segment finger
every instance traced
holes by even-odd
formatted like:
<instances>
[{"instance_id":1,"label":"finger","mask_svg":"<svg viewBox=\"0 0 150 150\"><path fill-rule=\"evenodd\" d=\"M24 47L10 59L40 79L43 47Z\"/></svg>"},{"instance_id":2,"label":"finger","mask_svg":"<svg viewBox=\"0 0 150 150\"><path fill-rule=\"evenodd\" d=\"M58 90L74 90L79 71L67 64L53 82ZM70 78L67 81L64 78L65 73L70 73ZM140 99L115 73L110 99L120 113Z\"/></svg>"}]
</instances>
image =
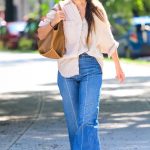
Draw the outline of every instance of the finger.
<instances>
[{"instance_id":1,"label":"finger","mask_svg":"<svg viewBox=\"0 0 150 150\"><path fill-rule=\"evenodd\" d=\"M63 14L58 14L58 16L66 16Z\"/></svg>"},{"instance_id":2,"label":"finger","mask_svg":"<svg viewBox=\"0 0 150 150\"><path fill-rule=\"evenodd\" d=\"M63 14L58 14L59 17L65 17L65 15Z\"/></svg>"},{"instance_id":3,"label":"finger","mask_svg":"<svg viewBox=\"0 0 150 150\"><path fill-rule=\"evenodd\" d=\"M61 20L65 18L65 16L57 16L58 19Z\"/></svg>"},{"instance_id":4,"label":"finger","mask_svg":"<svg viewBox=\"0 0 150 150\"><path fill-rule=\"evenodd\" d=\"M123 81L123 80L120 76L119 81L121 84Z\"/></svg>"},{"instance_id":5,"label":"finger","mask_svg":"<svg viewBox=\"0 0 150 150\"><path fill-rule=\"evenodd\" d=\"M116 77L116 78L119 82L120 83L124 82L123 81L123 79L121 75L119 73Z\"/></svg>"},{"instance_id":6,"label":"finger","mask_svg":"<svg viewBox=\"0 0 150 150\"><path fill-rule=\"evenodd\" d=\"M123 83L124 81L122 77L120 80L120 83Z\"/></svg>"},{"instance_id":7,"label":"finger","mask_svg":"<svg viewBox=\"0 0 150 150\"><path fill-rule=\"evenodd\" d=\"M121 78L121 83L123 83L125 79L125 76L122 74L120 78Z\"/></svg>"},{"instance_id":8,"label":"finger","mask_svg":"<svg viewBox=\"0 0 150 150\"><path fill-rule=\"evenodd\" d=\"M65 17L60 17L60 20L65 20Z\"/></svg>"},{"instance_id":9,"label":"finger","mask_svg":"<svg viewBox=\"0 0 150 150\"><path fill-rule=\"evenodd\" d=\"M62 14L57 13L57 16L64 16L66 15Z\"/></svg>"},{"instance_id":10,"label":"finger","mask_svg":"<svg viewBox=\"0 0 150 150\"><path fill-rule=\"evenodd\" d=\"M125 75L126 74L122 73L122 79L125 80Z\"/></svg>"},{"instance_id":11,"label":"finger","mask_svg":"<svg viewBox=\"0 0 150 150\"><path fill-rule=\"evenodd\" d=\"M59 18L65 18L65 16L59 16Z\"/></svg>"},{"instance_id":12,"label":"finger","mask_svg":"<svg viewBox=\"0 0 150 150\"><path fill-rule=\"evenodd\" d=\"M57 10L57 12L64 12L61 10Z\"/></svg>"},{"instance_id":13,"label":"finger","mask_svg":"<svg viewBox=\"0 0 150 150\"><path fill-rule=\"evenodd\" d=\"M59 11L56 13L61 14L65 15L64 14L64 12L63 11Z\"/></svg>"}]
</instances>

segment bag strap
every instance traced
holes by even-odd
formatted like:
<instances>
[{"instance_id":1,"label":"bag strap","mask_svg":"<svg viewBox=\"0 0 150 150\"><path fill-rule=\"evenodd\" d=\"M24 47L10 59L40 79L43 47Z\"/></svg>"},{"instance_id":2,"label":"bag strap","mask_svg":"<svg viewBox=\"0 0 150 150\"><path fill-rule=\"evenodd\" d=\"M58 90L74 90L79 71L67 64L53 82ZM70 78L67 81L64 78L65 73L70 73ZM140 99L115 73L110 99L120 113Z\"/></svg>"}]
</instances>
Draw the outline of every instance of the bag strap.
<instances>
[{"instance_id":1,"label":"bag strap","mask_svg":"<svg viewBox=\"0 0 150 150\"><path fill-rule=\"evenodd\" d=\"M58 11L59 10L62 10L60 4L58 2L58 9L59 7ZM51 10L53 10L57 11L58 10L56 8L52 8Z\"/></svg>"},{"instance_id":2,"label":"bag strap","mask_svg":"<svg viewBox=\"0 0 150 150\"><path fill-rule=\"evenodd\" d=\"M59 10L62 10L60 4L58 3Z\"/></svg>"},{"instance_id":3,"label":"bag strap","mask_svg":"<svg viewBox=\"0 0 150 150\"><path fill-rule=\"evenodd\" d=\"M59 2L58 4L58 9L57 9L53 7L51 10L57 11L58 10L62 10ZM59 23L54 26L54 30L57 30L58 28L58 24L62 23L63 21L62 19Z\"/></svg>"}]
</instances>

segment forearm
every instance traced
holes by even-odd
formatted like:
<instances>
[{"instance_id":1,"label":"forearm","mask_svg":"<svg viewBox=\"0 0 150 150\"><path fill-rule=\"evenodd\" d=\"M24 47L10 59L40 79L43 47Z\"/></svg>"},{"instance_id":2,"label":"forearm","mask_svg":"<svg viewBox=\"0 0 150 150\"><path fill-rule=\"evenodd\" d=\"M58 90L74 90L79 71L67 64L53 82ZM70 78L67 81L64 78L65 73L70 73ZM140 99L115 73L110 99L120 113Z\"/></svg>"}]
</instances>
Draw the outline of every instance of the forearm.
<instances>
[{"instance_id":1,"label":"forearm","mask_svg":"<svg viewBox=\"0 0 150 150\"><path fill-rule=\"evenodd\" d=\"M53 27L57 24L53 21L52 20L51 25L49 24L45 26L39 27L37 31L38 31L38 35L39 39L44 39L47 34L52 30L52 26Z\"/></svg>"},{"instance_id":2,"label":"forearm","mask_svg":"<svg viewBox=\"0 0 150 150\"><path fill-rule=\"evenodd\" d=\"M41 27L39 27L37 31L38 31L38 36L40 40L41 38L41 40L45 38L45 36L49 33L47 32L51 31L52 27L48 24L48 25Z\"/></svg>"},{"instance_id":3,"label":"forearm","mask_svg":"<svg viewBox=\"0 0 150 150\"><path fill-rule=\"evenodd\" d=\"M120 64L118 53L117 50L115 50L111 57L112 57L112 58L114 62L116 67L121 65Z\"/></svg>"},{"instance_id":4,"label":"forearm","mask_svg":"<svg viewBox=\"0 0 150 150\"><path fill-rule=\"evenodd\" d=\"M120 63L117 50L116 49L114 53L113 51L112 58L115 64L116 74L116 78L121 82L123 82L125 79L125 75L120 64Z\"/></svg>"}]
</instances>

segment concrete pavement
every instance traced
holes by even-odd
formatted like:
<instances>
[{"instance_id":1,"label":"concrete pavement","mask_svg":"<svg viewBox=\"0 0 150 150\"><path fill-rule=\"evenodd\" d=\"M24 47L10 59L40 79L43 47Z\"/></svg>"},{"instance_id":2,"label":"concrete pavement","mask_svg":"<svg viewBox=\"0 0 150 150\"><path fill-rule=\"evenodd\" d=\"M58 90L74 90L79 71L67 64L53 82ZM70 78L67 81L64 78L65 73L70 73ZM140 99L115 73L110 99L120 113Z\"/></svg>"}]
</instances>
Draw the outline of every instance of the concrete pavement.
<instances>
[{"instance_id":1,"label":"concrete pavement","mask_svg":"<svg viewBox=\"0 0 150 150\"><path fill-rule=\"evenodd\" d=\"M57 77L57 62L44 58L38 54L22 54L0 53L0 150L69 150L68 137L60 94L56 83ZM113 63L109 62L105 62L104 71L104 76L101 101L100 106L100 113L99 117L100 123L100 135L102 147L102 150L150 150L150 69L150 65L139 65L122 63L124 69L127 77L125 84L120 84L114 79L115 73Z\"/></svg>"}]
</instances>

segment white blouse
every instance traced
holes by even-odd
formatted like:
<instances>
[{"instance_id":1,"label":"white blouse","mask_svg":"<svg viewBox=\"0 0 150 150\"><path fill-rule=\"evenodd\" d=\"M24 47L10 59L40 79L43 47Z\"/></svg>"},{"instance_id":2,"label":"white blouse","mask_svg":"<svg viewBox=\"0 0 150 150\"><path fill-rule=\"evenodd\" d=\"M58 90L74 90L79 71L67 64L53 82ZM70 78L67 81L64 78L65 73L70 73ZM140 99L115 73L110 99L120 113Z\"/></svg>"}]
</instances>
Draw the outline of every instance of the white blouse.
<instances>
[{"instance_id":1,"label":"white blouse","mask_svg":"<svg viewBox=\"0 0 150 150\"><path fill-rule=\"evenodd\" d=\"M79 42L79 46L78 51L79 52L78 55L82 54L83 53L88 51L88 47L86 41L87 36L88 32L88 24L85 18L85 16L82 21L82 25L81 34Z\"/></svg>"},{"instance_id":2,"label":"white blouse","mask_svg":"<svg viewBox=\"0 0 150 150\"><path fill-rule=\"evenodd\" d=\"M88 30L88 26L87 22L85 18L82 20L78 10L76 6L72 1L73 0L65 0L59 2L63 11L65 15L65 19L63 22L64 28L65 40L66 52L62 58L58 59L57 58L58 65L58 69L62 76L66 77L70 77L75 75L79 75L79 56L80 54L85 52L91 56L95 57L102 69L103 67L103 53L109 54L108 55L108 57L111 57L112 53L118 48L119 44L114 38L111 31L110 26L109 19L108 21L107 15L103 6L98 0L93 0L93 3L98 7L103 10L106 20L106 22L102 22L97 16L93 14L94 15L95 25L95 31L93 30L90 35L90 41L88 46L86 43L86 38ZM39 23L39 27L49 24L50 21L54 18L56 11L52 10L50 10L45 19ZM58 10L58 4L55 4L54 8Z\"/></svg>"}]
</instances>

